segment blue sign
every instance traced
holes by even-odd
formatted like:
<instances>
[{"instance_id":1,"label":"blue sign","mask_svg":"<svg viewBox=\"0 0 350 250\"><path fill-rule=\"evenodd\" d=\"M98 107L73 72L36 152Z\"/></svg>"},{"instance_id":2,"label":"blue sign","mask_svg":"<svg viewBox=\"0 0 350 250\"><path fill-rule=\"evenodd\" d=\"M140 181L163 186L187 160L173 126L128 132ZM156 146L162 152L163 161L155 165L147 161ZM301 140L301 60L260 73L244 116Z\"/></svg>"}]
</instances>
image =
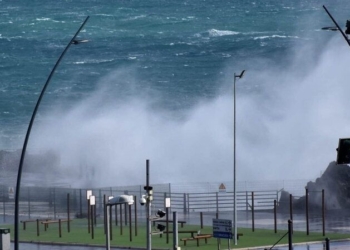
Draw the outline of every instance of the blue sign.
<instances>
[{"instance_id":1,"label":"blue sign","mask_svg":"<svg viewBox=\"0 0 350 250\"><path fill-rule=\"evenodd\" d=\"M232 239L233 235L232 233L228 232L215 232L214 230L213 235L214 238L219 238Z\"/></svg>"}]
</instances>

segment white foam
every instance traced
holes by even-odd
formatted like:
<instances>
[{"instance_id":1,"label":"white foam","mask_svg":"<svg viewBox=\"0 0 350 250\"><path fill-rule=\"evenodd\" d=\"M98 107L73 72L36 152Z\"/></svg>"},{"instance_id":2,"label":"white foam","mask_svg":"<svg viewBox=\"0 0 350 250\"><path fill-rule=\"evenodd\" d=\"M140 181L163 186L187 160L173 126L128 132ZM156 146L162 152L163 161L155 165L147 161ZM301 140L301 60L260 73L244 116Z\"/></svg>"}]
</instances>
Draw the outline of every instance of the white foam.
<instances>
[{"instance_id":1,"label":"white foam","mask_svg":"<svg viewBox=\"0 0 350 250\"><path fill-rule=\"evenodd\" d=\"M240 33L238 32L228 30L224 30L210 29L209 31L208 29L209 36L214 37L225 36L232 35L236 35Z\"/></svg>"},{"instance_id":2,"label":"white foam","mask_svg":"<svg viewBox=\"0 0 350 250\"><path fill-rule=\"evenodd\" d=\"M263 36L255 37L254 40L259 40L260 38L260 40L272 38L292 38L297 39L300 37L296 36L291 36L277 35L274 35L270 36Z\"/></svg>"}]
</instances>

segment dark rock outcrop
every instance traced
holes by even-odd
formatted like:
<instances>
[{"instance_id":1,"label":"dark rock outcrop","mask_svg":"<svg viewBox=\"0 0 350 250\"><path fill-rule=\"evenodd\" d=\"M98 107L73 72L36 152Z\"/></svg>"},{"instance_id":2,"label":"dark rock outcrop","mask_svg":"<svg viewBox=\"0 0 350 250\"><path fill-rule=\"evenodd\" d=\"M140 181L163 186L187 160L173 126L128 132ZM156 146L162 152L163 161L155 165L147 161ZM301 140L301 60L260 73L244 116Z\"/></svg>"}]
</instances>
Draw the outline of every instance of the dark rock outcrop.
<instances>
[{"instance_id":1,"label":"dark rock outcrop","mask_svg":"<svg viewBox=\"0 0 350 250\"><path fill-rule=\"evenodd\" d=\"M321 211L322 205L322 190L324 190L325 196L325 206L327 210L339 210L350 209L350 167L347 165L339 165L335 162L331 162L328 166L326 170L321 177L316 179L315 182L308 182L305 187L308 191L308 201L309 211ZM285 212L289 211L290 207L290 194L284 190L281 194L279 202L279 209L281 212ZM292 202L293 206L293 210L298 211L305 211L306 203L306 196L303 196L298 199L293 198Z\"/></svg>"}]
</instances>

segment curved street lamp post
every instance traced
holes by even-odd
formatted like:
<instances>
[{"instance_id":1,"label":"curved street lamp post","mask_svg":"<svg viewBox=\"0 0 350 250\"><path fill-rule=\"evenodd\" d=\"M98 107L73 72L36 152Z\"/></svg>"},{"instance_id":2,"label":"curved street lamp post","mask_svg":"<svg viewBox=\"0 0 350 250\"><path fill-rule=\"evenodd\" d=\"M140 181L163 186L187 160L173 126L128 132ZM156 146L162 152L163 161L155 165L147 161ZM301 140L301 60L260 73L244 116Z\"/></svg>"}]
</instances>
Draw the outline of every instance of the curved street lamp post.
<instances>
[{"instance_id":1,"label":"curved street lamp post","mask_svg":"<svg viewBox=\"0 0 350 250\"><path fill-rule=\"evenodd\" d=\"M325 27L321 29L325 30L340 31L344 39L345 39L349 46L350 46L350 41L347 36L349 33L350 35L350 22L348 19L346 23L346 29L344 34L344 32L339 25L335 20L328 10L325 6L324 4L323 7L326 12L336 26L337 27Z\"/></svg>"},{"instance_id":2,"label":"curved street lamp post","mask_svg":"<svg viewBox=\"0 0 350 250\"><path fill-rule=\"evenodd\" d=\"M15 214L14 223L14 249L17 250L19 249L19 202L20 188L22 171L25 154L31 130L37 111L42 99L47 87L48 86L53 75L55 71L71 44L78 44L82 42L86 42L88 40L76 40L77 36L88 20L90 16L87 16L85 20L80 27L63 51L52 70L51 71L49 76L41 92L33 112L28 127L23 146L20 161L18 170L16 187L15 196L15 211L14 216Z\"/></svg>"}]
</instances>

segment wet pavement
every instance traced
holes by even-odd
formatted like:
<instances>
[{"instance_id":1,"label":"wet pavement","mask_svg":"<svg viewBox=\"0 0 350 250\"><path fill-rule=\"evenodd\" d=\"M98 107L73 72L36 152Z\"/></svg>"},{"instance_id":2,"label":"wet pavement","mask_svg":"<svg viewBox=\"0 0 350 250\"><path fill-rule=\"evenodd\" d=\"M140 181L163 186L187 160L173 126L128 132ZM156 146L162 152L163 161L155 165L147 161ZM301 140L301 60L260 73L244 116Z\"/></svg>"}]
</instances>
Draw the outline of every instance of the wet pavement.
<instances>
[{"instance_id":1,"label":"wet pavement","mask_svg":"<svg viewBox=\"0 0 350 250\"><path fill-rule=\"evenodd\" d=\"M56 245L37 244L33 243L20 243L20 249L31 250L68 250L66 249L73 250L102 250L106 249L105 247L83 246L78 246ZM310 243L308 244L303 244L293 245L293 250L325 250L325 247L323 243ZM330 247L331 250L345 250L350 249L350 241L337 241L335 242L331 242ZM276 250L288 250L288 246L277 246L273 248L260 247L262 248L245 248L245 250L263 250L267 249ZM111 249L122 250L121 248L117 248L111 247ZM11 245L11 250L15 249L13 243ZM226 248L222 250L227 250Z\"/></svg>"}]
</instances>

